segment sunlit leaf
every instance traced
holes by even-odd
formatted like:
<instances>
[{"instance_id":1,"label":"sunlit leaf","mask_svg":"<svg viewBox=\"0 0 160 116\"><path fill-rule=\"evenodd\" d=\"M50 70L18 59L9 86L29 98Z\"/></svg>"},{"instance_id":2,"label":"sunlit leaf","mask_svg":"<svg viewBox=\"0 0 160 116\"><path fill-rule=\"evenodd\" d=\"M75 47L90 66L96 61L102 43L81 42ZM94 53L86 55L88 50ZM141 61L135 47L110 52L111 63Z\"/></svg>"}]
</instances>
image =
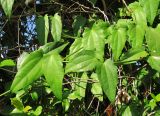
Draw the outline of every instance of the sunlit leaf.
<instances>
[{"instance_id":1,"label":"sunlit leaf","mask_svg":"<svg viewBox=\"0 0 160 116\"><path fill-rule=\"evenodd\" d=\"M57 13L53 16L55 17L51 17L51 33L53 38L55 42L60 41L61 37L62 29L62 23L61 18Z\"/></svg>"},{"instance_id":2,"label":"sunlit leaf","mask_svg":"<svg viewBox=\"0 0 160 116\"><path fill-rule=\"evenodd\" d=\"M12 11L12 7L14 3L14 0L0 0L2 7L6 15L10 18Z\"/></svg>"},{"instance_id":3,"label":"sunlit leaf","mask_svg":"<svg viewBox=\"0 0 160 116\"><path fill-rule=\"evenodd\" d=\"M97 61L95 54L95 52L90 50L86 50L84 51L83 51L78 54L77 54L75 58L70 60L66 65L65 71L66 73L71 72L80 72L92 70L95 68Z\"/></svg>"},{"instance_id":4,"label":"sunlit leaf","mask_svg":"<svg viewBox=\"0 0 160 116\"><path fill-rule=\"evenodd\" d=\"M99 23L95 23L91 29L86 29L83 34L82 43L83 48L86 50L95 50L96 54L96 57L102 61L103 61L104 52L105 40L106 35L105 34L105 29L107 28L107 24L102 21L97 22Z\"/></svg>"},{"instance_id":5,"label":"sunlit leaf","mask_svg":"<svg viewBox=\"0 0 160 116\"><path fill-rule=\"evenodd\" d=\"M141 59L142 58L146 57L148 54L147 52L142 49L132 49L130 50L126 53L119 59L121 59L119 63L126 64L134 63Z\"/></svg>"},{"instance_id":6,"label":"sunlit leaf","mask_svg":"<svg viewBox=\"0 0 160 116\"><path fill-rule=\"evenodd\" d=\"M23 63L25 60L29 55L27 52L23 52L20 56L19 58L18 56L17 63L17 69L19 70L23 65Z\"/></svg>"},{"instance_id":7,"label":"sunlit leaf","mask_svg":"<svg viewBox=\"0 0 160 116\"><path fill-rule=\"evenodd\" d=\"M113 31L110 39L111 39L110 43L111 49L112 47L113 56L115 60L118 60L120 55L121 55L123 48L124 48L127 37L126 36L126 29L124 28L118 28L116 31L116 29Z\"/></svg>"},{"instance_id":8,"label":"sunlit leaf","mask_svg":"<svg viewBox=\"0 0 160 116\"><path fill-rule=\"evenodd\" d=\"M143 3L143 8L146 14L148 22L151 24L149 25L152 25L154 20L156 16L157 15L159 14L157 14L158 10L159 3L160 1L158 0L145 0Z\"/></svg>"},{"instance_id":9,"label":"sunlit leaf","mask_svg":"<svg viewBox=\"0 0 160 116\"><path fill-rule=\"evenodd\" d=\"M137 48L142 47L143 42L145 34L145 28L142 28L142 26L137 24L132 24L128 25L129 30L128 28L128 33L127 33L129 37L129 41L131 44L132 48Z\"/></svg>"},{"instance_id":10,"label":"sunlit leaf","mask_svg":"<svg viewBox=\"0 0 160 116\"><path fill-rule=\"evenodd\" d=\"M155 54L156 56L156 54L160 55L160 38L159 40L160 36L160 32L159 28L154 29L154 28L149 27L146 32L146 38L149 50L150 50L151 54Z\"/></svg>"},{"instance_id":11,"label":"sunlit leaf","mask_svg":"<svg viewBox=\"0 0 160 116\"><path fill-rule=\"evenodd\" d=\"M100 83L104 92L111 102L113 102L115 100L116 94L116 89L118 81L117 68L112 61L112 60L109 59L105 61L101 66L97 68L98 71L97 72Z\"/></svg>"},{"instance_id":12,"label":"sunlit leaf","mask_svg":"<svg viewBox=\"0 0 160 116\"><path fill-rule=\"evenodd\" d=\"M15 66L15 65L14 61L10 59L5 59L7 60L2 60L4 61L0 62L0 67L9 66Z\"/></svg>"},{"instance_id":13,"label":"sunlit leaf","mask_svg":"<svg viewBox=\"0 0 160 116\"><path fill-rule=\"evenodd\" d=\"M151 67L159 72L160 72L160 56L150 56L147 61Z\"/></svg>"},{"instance_id":14,"label":"sunlit leaf","mask_svg":"<svg viewBox=\"0 0 160 116\"><path fill-rule=\"evenodd\" d=\"M37 17L36 21L36 25L37 37L41 45L43 45L47 43L48 36L49 30L49 22L48 15L43 16L45 17L41 16Z\"/></svg>"},{"instance_id":15,"label":"sunlit leaf","mask_svg":"<svg viewBox=\"0 0 160 116\"><path fill-rule=\"evenodd\" d=\"M43 72L47 82L51 88L53 93L54 93L54 94L58 99L62 100L62 83L64 75L63 64L62 65L62 60L60 56L57 52L52 52L51 50L52 54L48 55L46 55L48 54L44 55L43 62Z\"/></svg>"},{"instance_id":16,"label":"sunlit leaf","mask_svg":"<svg viewBox=\"0 0 160 116\"><path fill-rule=\"evenodd\" d=\"M29 54L29 56L24 60L22 65L23 65L19 70L16 75L13 81L10 89L12 92L16 92L21 89L27 86L39 78L42 74L42 69L41 71L42 65L42 60L41 60L43 55L42 52L43 51L38 50L40 51L31 52L33 53Z\"/></svg>"},{"instance_id":17,"label":"sunlit leaf","mask_svg":"<svg viewBox=\"0 0 160 116\"><path fill-rule=\"evenodd\" d=\"M96 73L92 73L91 77L94 81L98 81L92 84L92 86L91 91L93 95L101 101L103 101L103 92L101 86L101 85L98 79L98 75Z\"/></svg>"}]
</instances>

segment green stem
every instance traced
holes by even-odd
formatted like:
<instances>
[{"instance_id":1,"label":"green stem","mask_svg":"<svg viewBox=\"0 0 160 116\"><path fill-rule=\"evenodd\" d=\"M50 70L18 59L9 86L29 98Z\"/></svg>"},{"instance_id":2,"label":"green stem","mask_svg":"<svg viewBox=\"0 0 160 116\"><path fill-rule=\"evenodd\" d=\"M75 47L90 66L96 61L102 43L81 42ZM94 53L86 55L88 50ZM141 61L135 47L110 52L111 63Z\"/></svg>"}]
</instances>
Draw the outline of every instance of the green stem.
<instances>
[{"instance_id":1,"label":"green stem","mask_svg":"<svg viewBox=\"0 0 160 116\"><path fill-rule=\"evenodd\" d=\"M9 90L5 92L1 94L0 93L0 97L1 97L11 92L9 91L11 90Z\"/></svg>"}]
</instances>

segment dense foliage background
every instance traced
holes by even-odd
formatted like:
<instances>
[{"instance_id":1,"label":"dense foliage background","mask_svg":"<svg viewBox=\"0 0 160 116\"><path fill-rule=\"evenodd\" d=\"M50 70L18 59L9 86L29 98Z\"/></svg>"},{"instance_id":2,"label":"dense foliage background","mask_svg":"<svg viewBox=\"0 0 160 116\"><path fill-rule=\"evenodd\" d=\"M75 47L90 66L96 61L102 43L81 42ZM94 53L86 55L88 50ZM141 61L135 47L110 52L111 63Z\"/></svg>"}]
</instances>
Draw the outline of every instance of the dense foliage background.
<instances>
[{"instance_id":1,"label":"dense foliage background","mask_svg":"<svg viewBox=\"0 0 160 116\"><path fill-rule=\"evenodd\" d=\"M0 114L3 115L62 115L77 116L89 115L102 116L100 115L115 116L143 116L160 115L160 72L160 8L159 6L160 0L0 0Z\"/></svg>"}]
</instances>

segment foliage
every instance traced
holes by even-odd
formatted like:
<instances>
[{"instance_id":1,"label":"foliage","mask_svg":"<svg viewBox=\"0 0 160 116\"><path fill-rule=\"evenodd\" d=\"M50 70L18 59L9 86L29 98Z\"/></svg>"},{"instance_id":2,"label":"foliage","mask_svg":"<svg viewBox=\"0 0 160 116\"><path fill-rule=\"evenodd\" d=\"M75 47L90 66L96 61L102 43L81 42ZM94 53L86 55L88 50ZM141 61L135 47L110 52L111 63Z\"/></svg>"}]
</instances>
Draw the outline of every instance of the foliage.
<instances>
[{"instance_id":1,"label":"foliage","mask_svg":"<svg viewBox=\"0 0 160 116\"><path fill-rule=\"evenodd\" d=\"M160 39L160 28L158 16L159 6L159 0L143 0L135 1L124 7L119 9L119 13L115 11L116 15L114 20L108 19L107 21L103 21L99 14L96 14L97 8L99 13L101 13L107 17L99 8L94 5L97 1L93 0L87 2L93 6L94 13L88 17L81 14L75 15L71 24L71 28L65 26L66 24L63 17L63 10L52 14L37 15L35 23L36 27L37 37L39 47L29 53L25 52L21 53L17 61L17 71L12 82L7 89L4 90L8 92L0 95L9 97L12 104L9 104L10 112L6 107L2 113L4 113L12 115L65 115L63 114L72 115L83 115L87 114L94 115L102 115L105 113L108 115L136 116L143 115L157 115L160 113L158 104L160 100L159 88L160 57ZM12 21L11 14L14 0L11 1L7 0L5 2L1 0L1 5L7 17ZM15 66L14 60L1 58L0 67ZM87 8L78 2L73 3L85 8ZM59 2L54 2L63 6L64 5ZM125 1L121 2L126 5Z\"/></svg>"}]
</instances>

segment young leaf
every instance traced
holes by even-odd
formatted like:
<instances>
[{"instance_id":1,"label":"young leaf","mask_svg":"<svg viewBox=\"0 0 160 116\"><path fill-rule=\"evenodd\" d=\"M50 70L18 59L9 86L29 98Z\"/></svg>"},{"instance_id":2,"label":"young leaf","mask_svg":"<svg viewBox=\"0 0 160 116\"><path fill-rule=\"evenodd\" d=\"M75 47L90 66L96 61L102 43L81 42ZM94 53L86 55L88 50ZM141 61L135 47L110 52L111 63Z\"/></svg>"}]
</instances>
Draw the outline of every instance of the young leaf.
<instances>
[{"instance_id":1,"label":"young leaf","mask_svg":"<svg viewBox=\"0 0 160 116\"><path fill-rule=\"evenodd\" d=\"M127 106L127 107L123 113L122 112L122 116L132 116L132 114L131 110L129 106Z\"/></svg>"},{"instance_id":2,"label":"young leaf","mask_svg":"<svg viewBox=\"0 0 160 116\"><path fill-rule=\"evenodd\" d=\"M4 61L0 62L0 67L9 66L15 66L15 65L14 61L10 59L5 59L7 60L2 60Z\"/></svg>"},{"instance_id":3,"label":"young leaf","mask_svg":"<svg viewBox=\"0 0 160 116\"><path fill-rule=\"evenodd\" d=\"M98 60L97 60L95 56L95 52L90 50L87 50L83 51L76 55L77 56L73 59L69 60L70 61L66 64L65 73L72 72L80 72L92 70L94 69Z\"/></svg>"},{"instance_id":4,"label":"young leaf","mask_svg":"<svg viewBox=\"0 0 160 116\"><path fill-rule=\"evenodd\" d=\"M62 60L60 56L57 52L51 52L53 53L49 55L45 54L47 55L44 55L43 60L43 72L47 82L51 88L53 93L54 93L54 94L58 99L62 100L62 83L64 75L63 64L62 65Z\"/></svg>"},{"instance_id":5,"label":"young leaf","mask_svg":"<svg viewBox=\"0 0 160 116\"><path fill-rule=\"evenodd\" d=\"M98 79L98 75L96 73L92 73L91 77L94 81L98 81L92 84L92 86L91 91L93 95L101 101L103 101L103 93L100 83Z\"/></svg>"},{"instance_id":6,"label":"young leaf","mask_svg":"<svg viewBox=\"0 0 160 116\"><path fill-rule=\"evenodd\" d=\"M159 72L160 72L160 56L150 56L147 61L151 67Z\"/></svg>"},{"instance_id":7,"label":"young leaf","mask_svg":"<svg viewBox=\"0 0 160 116\"><path fill-rule=\"evenodd\" d=\"M0 0L0 2L4 11L6 15L10 18L12 10L12 7L14 3L14 0Z\"/></svg>"},{"instance_id":8,"label":"young leaf","mask_svg":"<svg viewBox=\"0 0 160 116\"><path fill-rule=\"evenodd\" d=\"M34 52L33 52L30 54L28 56L23 62L22 66L20 66L20 68L15 77L12 84L10 89L12 92L16 92L21 89L27 86L39 78L42 74L41 67L42 69L42 64L41 60L43 55L42 53L43 52L39 50Z\"/></svg>"},{"instance_id":9,"label":"young leaf","mask_svg":"<svg viewBox=\"0 0 160 116\"><path fill-rule=\"evenodd\" d=\"M23 111L24 107L22 103L19 99L15 98L11 98L11 102L13 106L14 104L14 107L21 111Z\"/></svg>"},{"instance_id":10,"label":"young leaf","mask_svg":"<svg viewBox=\"0 0 160 116\"><path fill-rule=\"evenodd\" d=\"M47 43L48 36L49 30L49 24L48 15L43 16L45 17L41 16L39 16L36 20L36 27L37 33L37 37L41 45L43 45Z\"/></svg>"},{"instance_id":11,"label":"young leaf","mask_svg":"<svg viewBox=\"0 0 160 116\"><path fill-rule=\"evenodd\" d=\"M146 36L146 40L148 45L149 51L150 49L151 54L155 54L156 53L160 54L160 50L159 52L160 48L160 38L159 40L160 36L160 30L158 28L156 29L149 27L148 29L147 27Z\"/></svg>"},{"instance_id":12,"label":"young leaf","mask_svg":"<svg viewBox=\"0 0 160 116\"><path fill-rule=\"evenodd\" d=\"M109 59L107 60L101 65L101 69L96 69L100 71L97 72L100 83L104 92L111 102L113 102L115 99L116 93L116 89L118 81L117 68L113 63L112 60Z\"/></svg>"},{"instance_id":13,"label":"young leaf","mask_svg":"<svg viewBox=\"0 0 160 116\"><path fill-rule=\"evenodd\" d=\"M115 29L112 34L110 40L111 38L110 45L112 49L114 60L118 61L117 60L119 59L119 55L120 56L125 45L126 39L126 29L124 28L120 28L117 30Z\"/></svg>"},{"instance_id":14,"label":"young leaf","mask_svg":"<svg viewBox=\"0 0 160 116\"><path fill-rule=\"evenodd\" d=\"M143 3L143 8L146 14L148 22L151 24L149 25L152 25L154 20L156 16L157 15L159 14L157 14L158 10L159 3L160 1L158 0L145 0Z\"/></svg>"},{"instance_id":15,"label":"young leaf","mask_svg":"<svg viewBox=\"0 0 160 116\"><path fill-rule=\"evenodd\" d=\"M125 64L129 64L137 62L137 60L141 59L142 58L147 56L149 54L147 52L142 49L132 49L130 50L125 54L121 57L121 59L119 63Z\"/></svg>"},{"instance_id":16,"label":"young leaf","mask_svg":"<svg viewBox=\"0 0 160 116\"><path fill-rule=\"evenodd\" d=\"M55 17L51 17L51 33L55 42L60 41L61 37L62 29L62 23L61 18L57 13L53 16Z\"/></svg>"}]
</instances>

